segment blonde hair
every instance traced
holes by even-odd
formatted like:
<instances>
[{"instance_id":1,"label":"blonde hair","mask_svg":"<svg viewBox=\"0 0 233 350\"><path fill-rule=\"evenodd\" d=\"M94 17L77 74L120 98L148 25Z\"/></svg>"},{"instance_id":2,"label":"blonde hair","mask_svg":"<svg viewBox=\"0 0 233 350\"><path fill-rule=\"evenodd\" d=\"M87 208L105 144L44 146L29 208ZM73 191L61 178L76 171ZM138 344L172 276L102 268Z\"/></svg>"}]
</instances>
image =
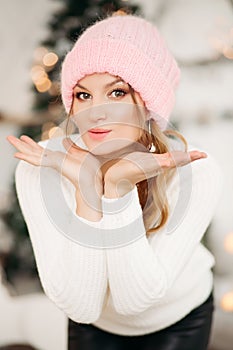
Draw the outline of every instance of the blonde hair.
<instances>
[{"instance_id":1,"label":"blonde hair","mask_svg":"<svg viewBox=\"0 0 233 350\"><path fill-rule=\"evenodd\" d=\"M176 173L176 168L165 170L163 172L152 178L146 179L136 184L139 196L140 204L143 211L143 217L147 238L150 234L155 233L165 225L168 219L170 211L169 205L166 193L166 190ZM142 129L141 135L137 141L152 153L161 154L171 152L169 141L169 136L173 138L176 137L183 142L185 152L187 151L188 145L186 140L181 133L172 129L169 129L162 131L153 119L147 120L145 122L145 116L143 116L141 111L139 108L138 110L142 117L141 122L144 118L144 126ZM130 93L135 105L138 105L135 97L133 88L130 86Z\"/></svg>"}]
</instances>

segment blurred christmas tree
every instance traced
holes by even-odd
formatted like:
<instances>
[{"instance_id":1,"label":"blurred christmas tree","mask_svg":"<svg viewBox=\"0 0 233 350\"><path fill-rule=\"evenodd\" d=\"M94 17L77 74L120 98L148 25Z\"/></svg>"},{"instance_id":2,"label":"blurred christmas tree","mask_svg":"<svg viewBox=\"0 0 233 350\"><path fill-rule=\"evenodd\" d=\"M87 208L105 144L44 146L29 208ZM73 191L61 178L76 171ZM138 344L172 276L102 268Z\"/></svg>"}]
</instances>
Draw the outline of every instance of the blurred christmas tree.
<instances>
[{"instance_id":1,"label":"blurred christmas tree","mask_svg":"<svg viewBox=\"0 0 233 350\"><path fill-rule=\"evenodd\" d=\"M31 70L31 75L33 83L34 100L32 111L35 115L36 123L22 127L18 135L26 134L36 141L44 140L49 138L53 130L64 118L64 110L62 106L60 94L60 83L59 85L61 63L64 57L73 45L77 38L87 26L99 19L103 18L116 11L123 10L128 13L140 14L138 6L126 4L126 1L82 0L84 1L70 0L55 0L61 2L61 7L52 17L48 25L50 34L40 45L35 51L35 58ZM7 281L14 285L19 276L25 275L39 280L33 252L26 225L22 216L15 190L15 183L13 178L12 189L12 204L8 211L2 214L2 219L12 234L14 243L11 250L6 254L0 254L1 261L5 272Z\"/></svg>"}]
</instances>

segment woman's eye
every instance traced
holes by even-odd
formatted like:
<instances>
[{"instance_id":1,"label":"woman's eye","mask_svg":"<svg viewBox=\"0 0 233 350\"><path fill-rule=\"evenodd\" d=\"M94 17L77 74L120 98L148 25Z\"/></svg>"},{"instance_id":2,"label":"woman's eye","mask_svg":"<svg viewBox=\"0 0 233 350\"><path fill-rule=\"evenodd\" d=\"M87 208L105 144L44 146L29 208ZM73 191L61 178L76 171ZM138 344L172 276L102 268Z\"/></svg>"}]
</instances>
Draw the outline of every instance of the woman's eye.
<instances>
[{"instance_id":1,"label":"woman's eye","mask_svg":"<svg viewBox=\"0 0 233 350\"><path fill-rule=\"evenodd\" d=\"M75 97L78 99L82 100L86 100L90 98L90 94L89 94L85 92L79 92L75 94Z\"/></svg>"},{"instance_id":2,"label":"woman's eye","mask_svg":"<svg viewBox=\"0 0 233 350\"><path fill-rule=\"evenodd\" d=\"M115 94L116 95L112 97L122 97L126 95L127 93L127 92L121 89L115 89L117 90L113 90L110 94L111 95Z\"/></svg>"}]
</instances>

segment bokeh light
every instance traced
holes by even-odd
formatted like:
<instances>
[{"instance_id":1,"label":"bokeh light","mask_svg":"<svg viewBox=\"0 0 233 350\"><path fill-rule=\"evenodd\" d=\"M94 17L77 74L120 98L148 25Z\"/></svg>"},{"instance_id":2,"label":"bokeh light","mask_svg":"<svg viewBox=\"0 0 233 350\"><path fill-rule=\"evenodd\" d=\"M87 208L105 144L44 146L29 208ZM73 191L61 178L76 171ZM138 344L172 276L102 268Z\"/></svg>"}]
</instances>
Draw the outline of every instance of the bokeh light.
<instances>
[{"instance_id":1,"label":"bokeh light","mask_svg":"<svg viewBox=\"0 0 233 350\"><path fill-rule=\"evenodd\" d=\"M226 58L231 59L233 59L233 47L229 47L225 46L223 49L223 54Z\"/></svg>"},{"instance_id":2,"label":"bokeh light","mask_svg":"<svg viewBox=\"0 0 233 350\"><path fill-rule=\"evenodd\" d=\"M48 67L54 66L57 62L58 61L58 57L55 53L51 52L48 53L43 56L43 60L42 60L44 65Z\"/></svg>"},{"instance_id":3,"label":"bokeh light","mask_svg":"<svg viewBox=\"0 0 233 350\"><path fill-rule=\"evenodd\" d=\"M39 65L36 65L31 68L31 75L32 81L36 84L40 82L42 78L43 79L48 77L48 76L43 67Z\"/></svg>"},{"instance_id":4,"label":"bokeh light","mask_svg":"<svg viewBox=\"0 0 233 350\"><path fill-rule=\"evenodd\" d=\"M233 255L233 232L231 232L227 234L224 239L224 246L225 250L229 253L232 253Z\"/></svg>"},{"instance_id":5,"label":"bokeh light","mask_svg":"<svg viewBox=\"0 0 233 350\"><path fill-rule=\"evenodd\" d=\"M37 92L45 92L49 90L52 84L50 80L51 79L49 79L45 77L46 78L41 78L35 85L37 90L39 91Z\"/></svg>"},{"instance_id":6,"label":"bokeh light","mask_svg":"<svg viewBox=\"0 0 233 350\"><path fill-rule=\"evenodd\" d=\"M62 129L60 127L54 126L56 127L52 127L49 131L48 134L49 138L52 138L54 136L58 137L59 136L63 136L63 134L64 134Z\"/></svg>"},{"instance_id":7,"label":"bokeh light","mask_svg":"<svg viewBox=\"0 0 233 350\"><path fill-rule=\"evenodd\" d=\"M220 304L222 309L227 312L233 312L233 291L232 291L225 293L222 298Z\"/></svg>"}]
</instances>

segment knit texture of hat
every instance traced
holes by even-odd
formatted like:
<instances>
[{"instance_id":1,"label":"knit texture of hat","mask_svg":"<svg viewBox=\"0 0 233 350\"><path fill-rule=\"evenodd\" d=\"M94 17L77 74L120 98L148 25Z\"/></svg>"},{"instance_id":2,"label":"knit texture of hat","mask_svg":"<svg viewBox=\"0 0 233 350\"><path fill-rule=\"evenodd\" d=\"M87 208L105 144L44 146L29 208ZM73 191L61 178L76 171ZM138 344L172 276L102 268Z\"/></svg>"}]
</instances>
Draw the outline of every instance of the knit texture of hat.
<instances>
[{"instance_id":1,"label":"knit texture of hat","mask_svg":"<svg viewBox=\"0 0 233 350\"><path fill-rule=\"evenodd\" d=\"M141 17L134 15L130 15L120 16L116 16L108 17L98 22L87 28L77 40L70 52L68 52L62 64L61 79L61 91L63 103L67 112L69 112L72 103L73 89L77 82L85 76L95 73L101 73L108 72L109 74L121 77L126 83L130 84L135 91L139 93L149 112L149 117L154 119L163 131L166 127L175 102L175 89L179 83L180 71L176 61L168 49L164 40L154 25Z\"/></svg>"}]
</instances>

